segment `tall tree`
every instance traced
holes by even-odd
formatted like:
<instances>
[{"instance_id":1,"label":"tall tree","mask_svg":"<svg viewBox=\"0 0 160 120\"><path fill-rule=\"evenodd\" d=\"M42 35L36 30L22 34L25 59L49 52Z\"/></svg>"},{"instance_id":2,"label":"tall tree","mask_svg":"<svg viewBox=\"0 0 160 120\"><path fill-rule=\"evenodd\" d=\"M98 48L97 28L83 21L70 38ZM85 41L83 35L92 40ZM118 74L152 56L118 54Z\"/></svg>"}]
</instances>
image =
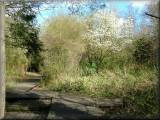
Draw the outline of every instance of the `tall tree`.
<instances>
[{"instance_id":1,"label":"tall tree","mask_svg":"<svg viewBox=\"0 0 160 120\"><path fill-rule=\"evenodd\" d=\"M36 14L37 14L32 5L33 4L27 3L24 1L20 1L16 6L17 8L13 10L11 7L8 11L11 20L10 23L9 28L10 34L6 37L10 37L11 38L7 39L11 45L22 48L26 50L26 55L27 57L30 61L29 70L38 72L40 64L42 64L42 59L40 53L42 50L42 46L43 46L39 39L38 32L39 34L39 30L37 26L36 25Z\"/></svg>"},{"instance_id":2,"label":"tall tree","mask_svg":"<svg viewBox=\"0 0 160 120\"><path fill-rule=\"evenodd\" d=\"M108 12L104 10L100 10L93 14L91 22L88 25L88 32L86 33L86 37L90 39L93 44L97 46L105 47L105 49L109 49L113 51L120 51L123 47L124 46L129 42L131 41L127 39L121 40L118 38L122 38L127 37L128 39L131 35L133 26L132 23L133 22L129 19L125 20L123 18L119 18L114 11L110 11ZM125 32L123 31L124 29L125 31Z\"/></svg>"}]
</instances>

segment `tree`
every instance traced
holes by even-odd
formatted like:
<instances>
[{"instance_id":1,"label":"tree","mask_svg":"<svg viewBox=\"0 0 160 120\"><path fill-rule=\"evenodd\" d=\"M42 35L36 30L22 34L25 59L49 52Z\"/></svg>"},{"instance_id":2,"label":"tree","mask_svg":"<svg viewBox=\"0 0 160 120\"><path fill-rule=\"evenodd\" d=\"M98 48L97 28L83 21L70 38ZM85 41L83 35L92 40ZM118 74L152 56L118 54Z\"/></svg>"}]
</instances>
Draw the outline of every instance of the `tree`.
<instances>
[{"instance_id":1,"label":"tree","mask_svg":"<svg viewBox=\"0 0 160 120\"><path fill-rule=\"evenodd\" d=\"M29 70L38 72L39 71L39 67L42 63L42 58L40 54L40 53L43 49L43 46L39 39L38 35L39 31L38 27L36 27L36 20L35 22L36 15L36 11L35 11L33 6L30 4L23 1L20 1L17 6L19 5L20 7L15 10L11 9L9 12L10 21L9 30L10 34L6 37L9 37L9 39L7 39L12 46L18 47L22 48L26 50L26 55L27 57L30 61Z\"/></svg>"},{"instance_id":2,"label":"tree","mask_svg":"<svg viewBox=\"0 0 160 120\"><path fill-rule=\"evenodd\" d=\"M91 21L87 23L88 25L88 31L86 34L86 38L89 39L91 44L95 46L104 47L113 51L120 51L123 47L124 46L130 42L130 40L128 39L127 40L125 39L121 40L120 38L123 38L127 36L127 38L129 38L129 34L131 33L131 28L133 27L132 22L129 17L127 20L122 19L124 18L119 18L117 17L115 12L113 11L109 11L109 12L104 10L100 10L98 11L92 15L91 19L92 19ZM124 28L127 33L123 33Z\"/></svg>"},{"instance_id":3,"label":"tree","mask_svg":"<svg viewBox=\"0 0 160 120\"><path fill-rule=\"evenodd\" d=\"M48 50L48 54L52 52L53 57L49 58L48 56L47 61L50 61L57 66L60 61L61 60L57 60L57 63L53 61L56 60L56 52L59 51L60 56L58 57L62 57L66 56L64 54L65 53L67 54L67 58L65 58L65 62L67 63L67 67L66 68L68 72L75 70L78 66L79 61L82 53L83 53L85 44L82 36L85 32L85 26L83 22L84 21L78 21L76 17L72 16L58 16L60 17L55 17L53 20L51 17L50 22L48 22L42 36L42 41L44 42L45 48L49 49ZM60 69L63 65L64 64L60 64ZM48 68L51 67L50 65ZM63 53L62 55L61 52ZM47 65L46 63L45 66ZM50 72L52 72L51 70ZM65 49L65 52L64 51Z\"/></svg>"}]
</instances>

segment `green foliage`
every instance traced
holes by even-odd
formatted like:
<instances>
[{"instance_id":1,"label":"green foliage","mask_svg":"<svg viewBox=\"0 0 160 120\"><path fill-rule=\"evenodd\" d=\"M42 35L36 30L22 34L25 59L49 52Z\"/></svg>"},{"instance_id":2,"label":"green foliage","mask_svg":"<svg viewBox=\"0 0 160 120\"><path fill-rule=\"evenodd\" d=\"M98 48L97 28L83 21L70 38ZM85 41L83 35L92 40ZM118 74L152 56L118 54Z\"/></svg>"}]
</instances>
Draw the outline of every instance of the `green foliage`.
<instances>
[{"instance_id":1,"label":"green foliage","mask_svg":"<svg viewBox=\"0 0 160 120\"><path fill-rule=\"evenodd\" d=\"M46 84L48 83L49 84L51 80L59 79L58 78L58 76L62 73L66 71L66 58L67 60L66 50L63 48L59 46L53 46L55 47L48 49L50 50L45 51L43 55L44 55L44 64L41 68L41 72L44 78L44 79L43 83Z\"/></svg>"},{"instance_id":2,"label":"green foliage","mask_svg":"<svg viewBox=\"0 0 160 120\"><path fill-rule=\"evenodd\" d=\"M84 82L81 80L79 80L75 81L74 79L76 78L68 77L70 76L67 77L63 80L58 80L52 81L52 85L49 85L48 87L50 90L62 92L76 92L83 93L85 90ZM73 80L69 80L70 79L71 79Z\"/></svg>"},{"instance_id":3,"label":"green foliage","mask_svg":"<svg viewBox=\"0 0 160 120\"><path fill-rule=\"evenodd\" d=\"M42 74L44 74L46 82L47 80L51 81L56 79L60 79L59 77L65 73L73 74L78 71L77 70L79 66L79 60L84 50L84 44L83 40L82 35L84 31L83 31L85 27L82 22L81 22L77 20L73 17L65 16L61 16L50 20L49 24L48 22L43 33L42 38L41 38L45 46L46 50L44 54L44 64L41 69Z\"/></svg>"},{"instance_id":4,"label":"green foliage","mask_svg":"<svg viewBox=\"0 0 160 120\"><path fill-rule=\"evenodd\" d=\"M50 20L46 25L46 29L44 30L46 34L51 33L48 35L56 35L53 37L57 38L62 41L63 40L71 40L76 42L76 40L82 35L82 31L84 34L85 25L84 27L83 21L79 21L73 16L57 16L59 17L51 18ZM47 42L49 42L48 40ZM53 43L53 40L52 41Z\"/></svg>"},{"instance_id":5,"label":"green foliage","mask_svg":"<svg viewBox=\"0 0 160 120\"><path fill-rule=\"evenodd\" d=\"M129 50L133 48L126 48L118 52L114 52L103 47L92 46L88 45L86 50L82 55L80 63L80 68L81 66L83 75L91 75L102 71L106 69L114 70L117 69L122 69L128 66L128 65L132 64L133 60L132 59L132 50Z\"/></svg>"},{"instance_id":6,"label":"green foliage","mask_svg":"<svg viewBox=\"0 0 160 120\"><path fill-rule=\"evenodd\" d=\"M38 35L39 30L35 25L36 12L34 10L31 4L29 4L24 1L20 1L17 5L22 6L18 9L9 11L9 19L8 32L9 32L6 36L9 44L13 46L21 48L26 50L25 55L26 53L27 58L31 60L30 61L29 70L38 71L39 71L39 68L42 63L42 58L40 54L40 53L43 49L43 45L42 44L39 40Z\"/></svg>"},{"instance_id":7,"label":"green foliage","mask_svg":"<svg viewBox=\"0 0 160 120\"><path fill-rule=\"evenodd\" d=\"M46 23L41 36L42 43L38 37L39 30L36 26L35 22L36 14L32 5L24 2L20 2L21 7L15 11L11 11L10 17L7 17L8 21L8 30L6 35L7 67L7 85L12 79L12 81L24 76L26 69L38 71L39 69L43 76L42 85L50 90L62 92L74 92L84 94L93 97L102 97L115 98L119 97L124 98L126 104L125 108L118 112L127 114L142 115L149 117L156 114L157 111L155 97L155 80L154 82L155 75L153 67L149 67L148 64L152 66L153 64L153 42L148 38L142 38L135 41L134 43L132 39L121 38L117 38L113 30L118 31L112 28L112 20L110 23L108 18L103 16L103 12L98 14L97 18L100 18L100 24L96 24L98 21L92 17L85 21L72 16L60 16L52 18Z\"/></svg>"},{"instance_id":8,"label":"green foliage","mask_svg":"<svg viewBox=\"0 0 160 120\"><path fill-rule=\"evenodd\" d=\"M132 114L142 116L150 117L150 118L156 115L158 111L157 107L156 94L156 87L154 79L155 79L155 72L154 74L153 69L148 69L148 67L143 67L138 69L140 70L139 71L136 78L138 80L134 81L134 82L128 79L128 81L133 82L132 85L129 85L126 81L124 85L126 89L124 89L125 93L124 94L124 98L126 102L126 108L127 114ZM135 75L134 73L133 75ZM126 87L127 86L129 87Z\"/></svg>"},{"instance_id":9,"label":"green foliage","mask_svg":"<svg viewBox=\"0 0 160 120\"><path fill-rule=\"evenodd\" d=\"M140 64L148 63L152 63L153 61L153 41L149 40L145 38L140 38L142 39L138 39L135 43L135 50L133 54L133 56L136 62Z\"/></svg>"},{"instance_id":10,"label":"green foliage","mask_svg":"<svg viewBox=\"0 0 160 120\"><path fill-rule=\"evenodd\" d=\"M62 92L75 92L79 94L83 94L88 95L94 97L102 97L115 98L120 97L124 98L127 103L127 106L119 112L127 114L143 115L148 116L155 115L157 111L155 99L155 86L154 82L155 75L153 67L149 67L148 65L141 63L148 63L153 65L152 60L153 53L151 41L146 39L135 41L134 43L132 39L127 39L123 38L117 39L116 45L114 42L115 38L112 39L113 44L109 47L109 43L95 44L92 45L93 42L91 38L84 37L84 34L88 29L84 27L85 24L81 21L76 20L74 17L62 16L50 20L45 29L41 38L45 45L46 49L44 53L44 64L41 68L41 71L44 76L43 84L50 90ZM146 106L147 110L144 110ZM91 26L93 24L89 23ZM106 39L110 41L109 38Z\"/></svg>"},{"instance_id":11,"label":"green foliage","mask_svg":"<svg viewBox=\"0 0 160 120\"><path fill-rule=\"evenodd\" d=\"M25 51L23 49L19 48L12 47L8 46L6 46L6 79L7 87L12 87L13 84L17 82L16 81L24 77L28 66L29 62L25 55Z\"/></svg>"},{"instance_id":12,"label":"green foliage","mask_svg":"<svg viewBox=\"0 0 160 120\"><path fill-rule=\"evenodd\" d=\"M100 47L96 47L89 45L88 45L85 53L83 53L80 63L81 66L83 70L83 74L86 75L90 75L96 73L98 73L99 69L104 68L105 62L106 61L104 61L107 56L108 54L109 56L109 52L105 49Z\"/></svg>"},{"instance_id":13,"label":"green foliage","mask_svg":"<svg viewBox=\"0 0 160 120\"><path fill-rule=\"evenodd\" d=\"M138 86L141 87L141 90L138 89L128 93L125 98L127 103L127 106L126 107L130 113L131 115L131 113L137 115L145 116L151 118L156 115L158 111L156 110L158 110L156 98L155 87L153 86L143 88L143 89L142 91L142 86Z\"/></svg>"}]
</instances>

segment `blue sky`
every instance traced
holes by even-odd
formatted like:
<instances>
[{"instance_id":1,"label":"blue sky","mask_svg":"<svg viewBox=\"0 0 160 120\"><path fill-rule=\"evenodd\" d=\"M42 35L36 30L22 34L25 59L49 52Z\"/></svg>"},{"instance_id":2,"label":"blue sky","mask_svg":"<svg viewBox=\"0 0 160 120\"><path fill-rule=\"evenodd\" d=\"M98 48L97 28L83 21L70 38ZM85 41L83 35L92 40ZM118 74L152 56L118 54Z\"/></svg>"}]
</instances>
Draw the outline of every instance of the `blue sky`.
<instances>
[{"instance_id":1,"label":"blue sky","mask_svg":"<svg viewBox=\"0 0 160 120\"><path fill-rule=\"evenodd\" d=\"M121 0L123 1L117 0L112 1L102 0L93 0L96 2L84 2L80 4L78 4L78 7L81 14L79 15L86 16L100 9L113 10L113 9L116 10L118 16L124 18L126 18L129 13L130 10L134 11L134 16L136 19L136 23L138 24L143 20L145 20L141 18L145 17L144 14L144 13L147 9L147 7L146 7L149 3L149 1L131 1ZM40 25L43 25L43 21L44 22L49 18L55 16L69 14L71 14L71 11L67 8L72 8L70 3L68 2L58 2L60 3L56 3L48 5L42 5L40 9L40 13L38 14L37 15L37 20ZM74 8L75 12L77 9L78 8L74 7L75 9ZM147 19L146 19L146 20L150 21Z\"/></svg>"}]
</instances>

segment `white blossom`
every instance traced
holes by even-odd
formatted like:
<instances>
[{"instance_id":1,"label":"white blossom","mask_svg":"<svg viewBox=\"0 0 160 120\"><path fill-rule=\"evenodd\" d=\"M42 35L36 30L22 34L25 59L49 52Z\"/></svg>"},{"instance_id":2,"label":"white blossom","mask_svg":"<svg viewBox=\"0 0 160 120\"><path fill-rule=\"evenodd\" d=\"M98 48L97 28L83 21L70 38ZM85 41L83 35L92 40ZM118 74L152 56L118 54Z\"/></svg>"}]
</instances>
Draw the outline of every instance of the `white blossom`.
<instances>
[{"instance_id":1,"label":"white blossom","mask_svg":"<svg viewBox=\"0 0 160 120\"><path fill-rule=\"evenodd\" d=\"M112 11L109 12L104 10L100 10L93 14L92 19L92 23L93 21L92 27L87 27L89 28L87 33L84 35L92 42L91 44L95 46L104 47L107 49L109 49L115 51L121 51L126 45L131 43L132 40L130 39L121 39L121 41L120 42L119 38L130 37L132 36L133 28L133 19L129 17L129 18L125 20L125 19L117 17L116 13Z\"/></svg>"}]
</instances>

